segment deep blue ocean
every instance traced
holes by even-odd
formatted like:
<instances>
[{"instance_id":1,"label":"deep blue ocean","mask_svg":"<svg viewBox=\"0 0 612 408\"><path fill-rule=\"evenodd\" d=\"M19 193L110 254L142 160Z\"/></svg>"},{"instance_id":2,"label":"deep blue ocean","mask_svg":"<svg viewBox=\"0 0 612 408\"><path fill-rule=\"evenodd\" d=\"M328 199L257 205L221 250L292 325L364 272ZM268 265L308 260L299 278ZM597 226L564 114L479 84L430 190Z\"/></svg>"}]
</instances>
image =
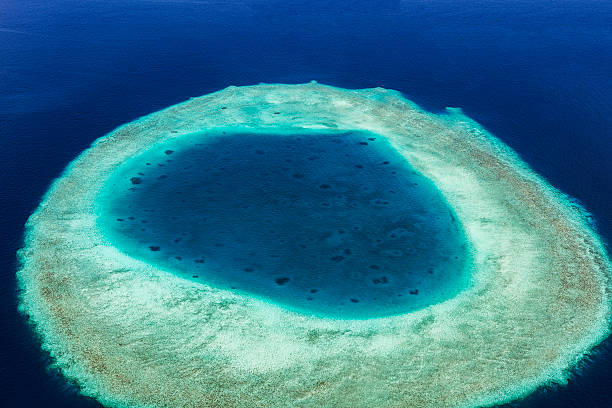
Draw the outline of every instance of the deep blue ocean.
<instances>
[{"instance_id":1,"label":"deep blue ocean","mask_svg":"<svg viewBox=\"0 0 612 408\"><path fill-rule=\"evenodd\" d=\"M170 105L229 86L268 82L299 83L313 80L346 88L383 87L395 89L430 111L441 111L445 106L459 107L514 149L557 188L577 198L595 217L600 234L612 243L612 1L304 1L246 0L242 1L136 0L132 1L0 0L0 238L1 303L0 370L0 407L100 407L95 401L80 396L76 389L47 367L49 362L24 319L16 311L15 252L22 244L24 223L52 181L72 159L97 138L124 123ZM612 343L605 341L565 388L544 389L511 407L612 407Z\"/></svg>"}]
</instances>

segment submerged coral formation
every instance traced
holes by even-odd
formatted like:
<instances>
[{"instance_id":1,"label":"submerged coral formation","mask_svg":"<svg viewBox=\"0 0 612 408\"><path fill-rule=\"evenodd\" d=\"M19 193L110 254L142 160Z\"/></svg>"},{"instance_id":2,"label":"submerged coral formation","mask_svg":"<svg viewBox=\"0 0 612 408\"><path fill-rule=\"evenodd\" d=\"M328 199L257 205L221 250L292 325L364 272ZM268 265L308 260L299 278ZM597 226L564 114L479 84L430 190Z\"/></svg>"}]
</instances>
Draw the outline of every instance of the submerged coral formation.
<instances>
[{"instance_id":1,"label":"submerged coral formation","mask_svg":"<svg viewBox=\"0 0 612 408\"><path fill-rule=\"evenodd\" d=\"M610 262L599 238L590 228L584 210L535 174L508 148L455 108L440 116L425 112L395 92L383 89L347 90L312 83L300 85L264 85L230 88L185 102L127 124L95 142L55 181L27 225L25 247L20 253L21 309L31 317L44 345L64 374L79 384L83 393L114 407L408 407L464 407L498 403L524 396L543 383L566 381L570 369L609 333L610 298L609 289ZM233 126L243 129L279 131L368 131L385 138L416 170L432 181L453 209L471 246L472 270L470 286L452 298L411 313L366 320L333 319L301 314L247 295L182 278L120 252L99 229L95 204L104 184L125 161L162 142L207 129Z\"/></svg>"}]
</instances>

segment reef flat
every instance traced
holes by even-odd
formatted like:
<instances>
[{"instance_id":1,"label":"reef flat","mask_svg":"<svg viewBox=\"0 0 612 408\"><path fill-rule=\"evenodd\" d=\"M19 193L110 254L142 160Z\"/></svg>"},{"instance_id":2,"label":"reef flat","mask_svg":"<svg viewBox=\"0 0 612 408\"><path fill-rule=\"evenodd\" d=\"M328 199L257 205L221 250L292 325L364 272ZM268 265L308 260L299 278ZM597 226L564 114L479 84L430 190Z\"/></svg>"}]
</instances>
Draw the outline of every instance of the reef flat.
<instances>
[{"instance_id":1,"label":"reef flat","mask_svg":"<svg viewBox=\"0 0 612 408\"><path fill-rule=\"evenodd\" d=\"M20 252L21 310L30 316L43 344L64 374L78 383L82 392L110 406L125 407L468 407L495 404L524 396L543 384L566 381L572 368L609 333L610 302L609 279L611 268L604 246L589 225L585 211L530 170L515 153L455 108L440 116L425 112L396 92L383 89L346 90L312 83L300 85L264 85L230 88L184 102L121 127L96 142L71 163L63 175L55 181L27 225L25 247ZM410 313L367 320L333 319L298 313L248 295L182 278L119 251L99 228L96 202L106 181L127 161L155 145L196 132L230 126L261 131L367 131L385 138L416 170L434 183L455 213L469 241L472 260L470 285L453 298Z\"/></svg>"}]
</instances>

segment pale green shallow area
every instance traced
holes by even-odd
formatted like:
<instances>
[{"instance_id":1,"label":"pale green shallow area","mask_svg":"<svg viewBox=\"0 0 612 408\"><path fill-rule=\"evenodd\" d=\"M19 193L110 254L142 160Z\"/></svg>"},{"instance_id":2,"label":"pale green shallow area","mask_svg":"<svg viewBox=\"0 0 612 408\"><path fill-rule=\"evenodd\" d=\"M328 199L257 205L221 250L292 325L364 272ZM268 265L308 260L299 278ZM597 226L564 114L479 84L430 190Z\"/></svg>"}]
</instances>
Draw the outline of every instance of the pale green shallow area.
<instances>
[{"instance_id":1,"label":"pale green shallow area","mask_svg":"<svg viewBox=\"0 0 612 408\"><path fill-rule=\"evenodd\" d=\"M587 223L585 212L531 171L510 149L454 108L443 115L428 114L395 92L383 89L347 90L312 83L301 85L264 85L230 88L185 102L127 124L95 142L54 182L37 211L28 220L25 247L20 253L21 309L30 316L43 343L65 375L79 384L83 393L114 407L466 407L493 404L524 396L543 383L566 381L570 369L609 333L610 302L609 281L611 266L603 245ZM209 128L232 126L276 131L323 130L368 130L385 137L421 173L432 180L455 211L472 246L473 266L471 286L454 298L411 314L368 320L333 320L299 314L257 299L185 280L118 252L96 227L95 200L105 181L126 160L159 142Z\"/></svg>"}]
</instances>

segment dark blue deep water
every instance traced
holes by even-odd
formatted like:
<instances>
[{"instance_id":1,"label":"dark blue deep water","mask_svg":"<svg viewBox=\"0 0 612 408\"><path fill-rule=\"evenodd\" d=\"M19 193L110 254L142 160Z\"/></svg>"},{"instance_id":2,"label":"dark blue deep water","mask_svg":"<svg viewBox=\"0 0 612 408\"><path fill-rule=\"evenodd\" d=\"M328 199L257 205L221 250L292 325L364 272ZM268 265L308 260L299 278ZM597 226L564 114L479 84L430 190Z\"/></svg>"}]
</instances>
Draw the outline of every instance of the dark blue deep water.
<instances>
[{"instance_id":1,"label":"dark blue deep water","mask_svg":"<svg viewBox=\"0 0 612 408\"><path fill-rule=\"evenodd\" d=\"M95 401L80 396L53 371L47 371L48 357L42 353L25 320L16 312L15 253L22 243L23 224L50 183L75 156L98 137L127 121L186 99L226 87L267 82L297 83L312 80L348 88L381 86L399 90L429 110L438 111L447 106L458 106L520 153L527 162L554 185L580 200L595 216L600 231L609 243L612 236L612 2L606 1L333 1L242 1L136 0L132 1L4 0L0 2L0 187L1 270L0 407L99 407ZM584 365L567 387L543 390L512 407L612 407L612 351L607 340Z\"/></svg>"},{"instance_id":2,"label":"dark blue deep water","mask_svg":"<svg viewBox=\"0 0 612 408\"><path fill-rule=\"evenodd\" d=\"M267 134L217 130L165 142L125 163L108 182L98 202L99 224L116 246L130 255L173 271L182 277L252 294L302 312L337 318L369 318L405 313L451 298L467 285L469 276L465 271L469 266L468 245L452 211L431 181L415 171L385 138L367 132Z\"/></svg>"}]
</instances>

